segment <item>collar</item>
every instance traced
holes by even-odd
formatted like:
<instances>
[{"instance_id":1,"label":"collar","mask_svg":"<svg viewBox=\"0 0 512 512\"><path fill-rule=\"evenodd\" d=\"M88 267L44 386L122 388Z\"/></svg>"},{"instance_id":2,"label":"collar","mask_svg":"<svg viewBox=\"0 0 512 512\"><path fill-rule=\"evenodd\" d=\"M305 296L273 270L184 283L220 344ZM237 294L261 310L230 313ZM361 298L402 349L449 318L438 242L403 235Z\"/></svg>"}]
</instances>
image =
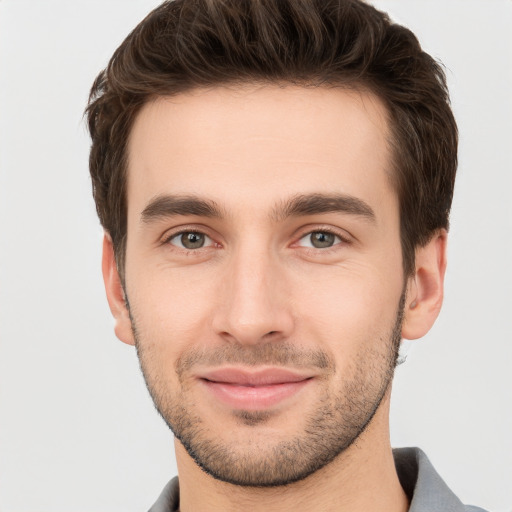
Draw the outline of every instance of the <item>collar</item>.
<instances>
[{"instance_id":1,"label":"collar","mask_svg":"<svg viewBox=\"0 0 512 512\"><path fill-rule=\"evenodd\" d=\"M436 471L423 451L418 448L399 448L393 450L397 473L401 484L410 501L410 505L409 512L430 512L436 510L441 510L444 512L464 512L466 509L462 503L448 487Z\"/></svg>"}]
</instances>

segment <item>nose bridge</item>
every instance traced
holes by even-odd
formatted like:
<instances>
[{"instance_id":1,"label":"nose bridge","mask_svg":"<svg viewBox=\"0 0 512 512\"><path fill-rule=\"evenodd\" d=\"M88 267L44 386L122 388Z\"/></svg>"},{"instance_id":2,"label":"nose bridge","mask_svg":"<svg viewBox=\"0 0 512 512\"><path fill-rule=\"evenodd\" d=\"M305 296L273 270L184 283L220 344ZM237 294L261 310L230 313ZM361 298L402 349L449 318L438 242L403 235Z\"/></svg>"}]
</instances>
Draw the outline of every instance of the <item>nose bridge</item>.
<instances>
[{"instance_id":1,"label":"nose bridge","mask_svg":"<svg viewBox=\"0 0 512 512\"><path fill-rule=\"evenodd\" d=\"M284 285L283 274L279 258L266 244L258 244L250 241L246 243L240 243L231 255L222 292L224 296L224 306L217 314L217 331L234 339L240 343L246 344L257 343L267 339L271 333L273 337L281 337L289 335L292 324L291 314L288 310L283 289Z\"/></svg>"}]
</instances>

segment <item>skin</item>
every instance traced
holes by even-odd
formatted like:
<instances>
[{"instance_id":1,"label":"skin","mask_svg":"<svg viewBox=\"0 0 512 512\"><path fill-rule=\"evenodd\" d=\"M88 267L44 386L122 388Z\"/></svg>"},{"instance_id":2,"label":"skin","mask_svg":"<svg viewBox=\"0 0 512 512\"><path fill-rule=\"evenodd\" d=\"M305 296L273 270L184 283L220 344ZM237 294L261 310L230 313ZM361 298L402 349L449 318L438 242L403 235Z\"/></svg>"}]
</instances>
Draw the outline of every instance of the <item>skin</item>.
<instances>
[{"instance_id":1,"label":"skin","mask_svg":"<svg viewBox=\"0 0 512 512\"><path fill-rule=\"evenodd\" d=\"M291 484L277 487L237 486L204 473L180 440L176 440L181 510L297 510L360 510L405 511L409 507L394 468L389 438L389 403L394 350L393 329L401 326L401 336L411 339L423 336L434 322L442 303L446 233L441 231L416 252L416 272L405 281L400 247L398 198L390 183L387 112L380 100L368 93L335 89L247 85L199 90L171 98L160 98L145 105L133 125L128 152L128 230L124 290L118 274L108 233L104 241L103 270L108 300L116 322L116 335L124 342L137 345L147 384L161 413L169 424L188 423L191 438L225 448L233 455L226 470L237 469L237 461L246 460L246 476L292 441L305 440L312 423L323 433L333 426L347 433L348 443L333 460ZM227 366L252 369L283 367L306 373L309 381L297 392L269 407L233 407L218 400L203 383L202 372ZM299 196L330 195L334 193L357 202L358 212L343 210L297 214L284 207ZM176 212L176 196L205 200L215 205L217 216L199 209ZM205 234L204 245L194 249L183 248L183 231ZM330 247L312 247L311 233L334 233ZM155 199L172 196L173 214L165 201L155 207ZM329 363L322 366L311 354L322 354ZM286 361L282 347L294 355ZM403 323L398 317L403 296ZM359 430L346 426L352 420Z\"/></svg>"}]
</instances>

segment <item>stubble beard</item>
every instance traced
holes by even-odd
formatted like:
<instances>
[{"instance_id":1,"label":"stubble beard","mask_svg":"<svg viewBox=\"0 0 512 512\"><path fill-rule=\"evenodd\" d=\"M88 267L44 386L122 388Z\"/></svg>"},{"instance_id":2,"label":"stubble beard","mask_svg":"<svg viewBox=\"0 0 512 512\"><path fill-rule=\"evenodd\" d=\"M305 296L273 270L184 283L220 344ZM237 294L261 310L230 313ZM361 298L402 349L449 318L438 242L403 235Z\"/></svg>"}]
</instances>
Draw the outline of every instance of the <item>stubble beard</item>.
<instances>
[{"instance_id":1,"label":"stubble beard","mask_svg":"<svg viewBox=\"0 0 512 512\"><path fill-rule=\"evenodd\" d=\"M371 422L391 384L398 358L405 298L405 293L401 296L395 322L388 336L376 339L364 353L358 354L343 381L343 386L335 391L323 393L316 408L305 417L303 430L292 438L271 443L272 439L266 439L264 445L254 442L251 436L247 435L247 443L231 442L214 435L191 401L186 386L180 377L181 390L169 389L162 377L155 376L152 369L155 356L146 347L136 327L136 319L131 317L138 356L148 390L160 415L197 465L214 478L234 485L253 487L273 487L287 485L304 479L330 463L353 445ZM179 376L199 361L241 363L250 365L267 364L283 365L308 363L323 368L325 375L333 375L336 369L332 358L324 352L297 352L295 346L269 343L250 347L228 348L211 352L206 357L204 353L189 354L179 359L175 367ZM239 411L232 413L245 428L257 427L271 419L273 413L266 411Z\"/></svg>"}]
</instances>

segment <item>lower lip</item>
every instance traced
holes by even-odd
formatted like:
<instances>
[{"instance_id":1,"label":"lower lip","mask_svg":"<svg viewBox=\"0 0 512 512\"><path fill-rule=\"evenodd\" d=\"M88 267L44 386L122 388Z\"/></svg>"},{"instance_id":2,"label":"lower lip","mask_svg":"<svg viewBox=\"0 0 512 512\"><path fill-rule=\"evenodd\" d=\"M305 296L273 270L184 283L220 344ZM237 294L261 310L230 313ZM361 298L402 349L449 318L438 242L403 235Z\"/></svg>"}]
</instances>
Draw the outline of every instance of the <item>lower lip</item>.
<instances>
[{"instance_id":1,"label":"lower lip","mask_svg":"<svg viewBox=\"0 0 512 512\"><path fill-rule=\"evenodd\" d=\"M203 383L216 398L227 405L237 409L250 410L262 410L276 405L295 395L311 382L312 378L296 382L290 382L261 386L244 386L235 384L207 381L209 380L202 380Z\"/></svg>"}]
</instances>

